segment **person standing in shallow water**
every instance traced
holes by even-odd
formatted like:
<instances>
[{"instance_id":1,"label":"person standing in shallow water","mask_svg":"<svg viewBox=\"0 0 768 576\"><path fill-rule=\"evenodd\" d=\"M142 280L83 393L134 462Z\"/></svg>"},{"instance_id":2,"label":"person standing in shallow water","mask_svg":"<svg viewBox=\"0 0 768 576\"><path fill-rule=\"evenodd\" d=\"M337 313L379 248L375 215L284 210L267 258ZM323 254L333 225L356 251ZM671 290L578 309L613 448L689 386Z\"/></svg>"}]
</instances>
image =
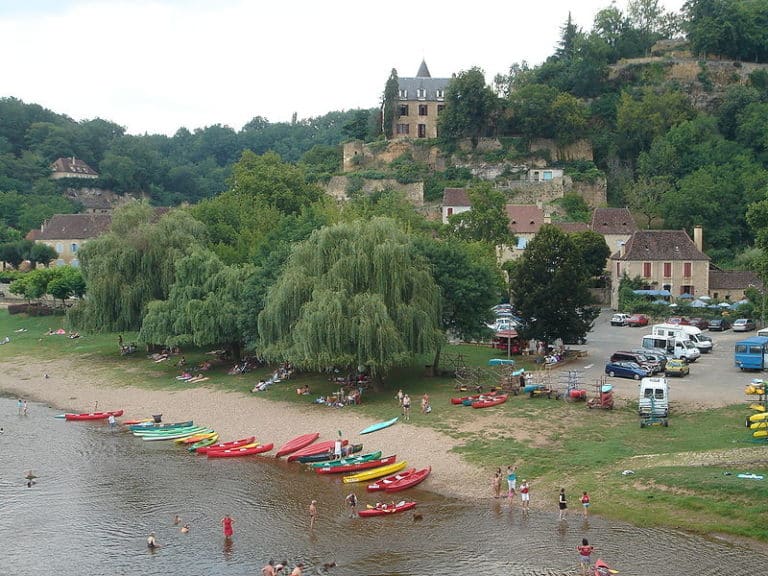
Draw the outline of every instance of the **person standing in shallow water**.
<instances>
[{"instance_id":1,"label":"person standing in shallow water","mask_svg":"<svg viewBox=\"0 0 768 576\"><path fill-rule=\"evenodd\" d=\"M559 520L566 520L567 510L567 501L565 492L565 488L561 488L559 494L558 502L559 512Z\"/></svg>"},{"instance_id":2,"label":"person standing in shallow water","mask_svg":"<svg viewBox=\"0 0 768 576\"><path fill-rule=\"evenodd\" d=\"M309 506L310 529L314 528L314 526L317 516L317 500L312 500Z\"/></svg>"},{"instance_id":3,"label":"person standing in shallow water","mask_svg":"<svg viewBox=\"0 0 768 576\"><path fill-rule=\"evenodd\" d=\"M232 525L234 520L228 515L226 515L221 519L221 523L223 527L223 531L225 539L229 540L233 535L233 529Z\"/></svg>"}]
</instances>

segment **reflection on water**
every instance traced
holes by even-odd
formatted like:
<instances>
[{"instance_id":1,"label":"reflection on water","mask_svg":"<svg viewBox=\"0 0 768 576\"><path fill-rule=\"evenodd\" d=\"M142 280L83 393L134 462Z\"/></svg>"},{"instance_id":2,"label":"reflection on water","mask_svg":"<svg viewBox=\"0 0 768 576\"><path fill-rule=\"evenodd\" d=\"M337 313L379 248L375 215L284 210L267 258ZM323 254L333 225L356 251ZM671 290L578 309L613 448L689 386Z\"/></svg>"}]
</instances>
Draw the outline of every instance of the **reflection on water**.
<instances>
[{"instance_id":1,"label":"reflection on water","mask_svg":"<svg viewBox=\"0 0 768 576\"><path fill-rule=\"evenodd\" d=\"M4 543L1 573L19 576L51 574L124 575L183 574L237 575L256 573L270 559L306 562L305 574L356 575L407 575L477 573L488 575L543 576L577 573L578 559L575 548L583 536L589 538L601 556L625 574L700 576L728 573L764 574L768 556L670 530L642 529L590 517L588 523L574 513L564 524L557 521L555 512L534 510L524 519L517 503L513 508L498 500L469 504L420 491L407 493L419 501L420 521L407 514L371 519L349 519L343 500L350 487L336 478L318 477L302 467L266 457L239 459L205 459L167 442L145 442L100 423L71 423L51 418L56 413L40 405L31 405L28 417L18 416L14 399L0 398L0 425L6 430L0 437L0 542ZM234 518L234 540L225 543L219 521L227 513ZM308 503L318 499L318 521L314 530L309 530ZM153 554L146 549L146 536L153 530L162 547ZM362 486L353 486L363 506L376 500ZM176 513L192 526L189 534L182 534L172 521ZM27 489L25 475L30 468L39 477L35 486Z\"/></svg>"}]
</instances>

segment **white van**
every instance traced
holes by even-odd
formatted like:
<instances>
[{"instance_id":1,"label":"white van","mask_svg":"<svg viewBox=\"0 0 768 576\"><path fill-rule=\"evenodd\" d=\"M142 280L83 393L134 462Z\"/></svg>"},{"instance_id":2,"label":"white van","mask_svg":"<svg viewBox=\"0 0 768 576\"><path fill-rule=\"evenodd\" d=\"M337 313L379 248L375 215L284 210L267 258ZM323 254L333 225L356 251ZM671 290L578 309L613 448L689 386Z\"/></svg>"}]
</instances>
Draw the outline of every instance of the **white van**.
<instances>
[{"instance_id":1,"label":"white van","mask_svg":"<svg viewBox=\"0 0 768 576\"><path fill-rule=\"evenodd\" d=\"M666 418L669 413L669 386L666 378L662 377L647 377L642 379L639 388L639 400L638 411L640 416L652 416Z\"/></svg>"},{"instance_id":2,"label":"white van","mask_svg":"<svg viewBox=\"0 0 768 576\"><path fill-rule=\"evenodd\" d=\"M700 357L701 353L691 340L687 339L682 339L670 336L651 334L643 337L642 342L642 347L654 350L664 350L666 354L679 359L683 359L690 363L695 361Z\"/></svg>"},{"instance_id":3,"label":"white van","mask_svg":"<svg viewBox=\"0 0 768 576\"><path fill-rule=\"evenodd\" d=\"M713 344L711 338L705 336L698 327L688 325L666 324L657 324L652 327L652 334L659 335L670 336L681 339L691 340L696 347L704 353L708 353L712 350Z\"/></svg>"}]
</instances>

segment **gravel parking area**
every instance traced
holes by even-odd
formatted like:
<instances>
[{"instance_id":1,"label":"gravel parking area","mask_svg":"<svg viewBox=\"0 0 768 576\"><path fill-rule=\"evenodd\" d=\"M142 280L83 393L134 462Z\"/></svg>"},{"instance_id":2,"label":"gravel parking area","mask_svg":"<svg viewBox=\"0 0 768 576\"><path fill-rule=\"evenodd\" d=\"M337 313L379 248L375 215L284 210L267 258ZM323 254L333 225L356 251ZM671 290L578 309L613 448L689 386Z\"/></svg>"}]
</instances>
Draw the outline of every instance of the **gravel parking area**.
<instances>
[{"instance_id":1,"label":"gravel parking area","mask_svg":"<svg viewBox=\"0 0 768 576\"><path fill-rule=\"evenodd\" d=\"M705 333L713 340L713 350L690 364L690 374L681 378L670 377L670 397L673 404L688 406L692 408L725 406L745 401L744 388L752 378L762 378L763 372L741 372L734 364L734 342L755 335L755 331L734 333L731 329L723 332ZM623 326L610 326L610 320L613 310L604 309L596 321L592 331L587 336L587 343L582 346L568 346L573 349L586 350L588 355L566 365L562 370L579 370L583 376L582 380L589 390L604 374L605 364L614 351L640 348L643 336L651 333L651 326L634 328ZM613 384L616 396L621 399L637 400L637 381L621 378L610 378L606 377Z\"/></svg>"}]
</instances>

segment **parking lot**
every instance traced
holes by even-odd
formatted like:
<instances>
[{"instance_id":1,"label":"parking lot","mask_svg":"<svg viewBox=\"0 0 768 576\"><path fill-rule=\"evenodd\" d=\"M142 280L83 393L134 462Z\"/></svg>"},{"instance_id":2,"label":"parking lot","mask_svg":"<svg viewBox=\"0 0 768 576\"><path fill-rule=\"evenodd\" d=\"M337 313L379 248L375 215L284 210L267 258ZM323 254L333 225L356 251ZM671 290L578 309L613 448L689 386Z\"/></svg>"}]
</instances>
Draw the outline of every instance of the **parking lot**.
<instances>
[{"instance_id":1,"label":"parking lot","mask_svg":"<svg viewBox=\"0 0 768 576\"><path fill-rule=\"evenodd\" d=\"M734 364L734 342L755 335L755 331L734 333L731 329L723 332L704 332L713 340L713 352L703 355L695 362L690 364L690 374L681 378L670 376L670 397L673 404L682 404L694 407L712 407L728 405L745 401L744 388L752 378L763 377L761 372L741 372ZM610 321L613 311L605 308L596 321L592 331L587 336L587 344L580 346L568 346L573 349L586 350L589 355L571 362L558 370L578 370L583 376L582 381L591 393L591 386L604 376L605 363L613 352L620 350L629 350L641 348L642 337L651 333L651 326L633 328L624 326L611 326ZM613 384L616 396L623 399L638 400L638 381L622 378L611 378L605 377Z\"/></svg>"}]
</instances>

